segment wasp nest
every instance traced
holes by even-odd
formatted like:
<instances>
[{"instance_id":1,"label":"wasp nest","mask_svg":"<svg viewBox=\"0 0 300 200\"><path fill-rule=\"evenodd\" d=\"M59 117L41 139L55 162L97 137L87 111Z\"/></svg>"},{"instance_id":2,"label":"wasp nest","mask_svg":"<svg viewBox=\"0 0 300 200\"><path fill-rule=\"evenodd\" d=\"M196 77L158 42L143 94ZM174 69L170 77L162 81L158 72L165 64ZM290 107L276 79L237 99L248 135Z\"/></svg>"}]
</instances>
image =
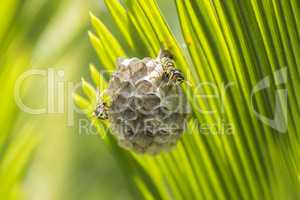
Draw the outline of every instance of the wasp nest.
<instances>
[{"instance_id":1,"label":"wasp nest","mask_svg":"<svg viewBox=\"0 0 300 200\"><path fill-rule=\"evenodd\" d=\"M118 67L117 71L112 75L107 92L111 99L110 107L108 113L113 133L118 140L120 145L128 149L131 149L137 152L155 154L163 150L167 150L176 145L177 142L184 130L186 123L188 110L186 101L180 85L165 80L163 72L163 67L158 59L145 58L141 60L137 58L129 59L118 59L117 63Z\"/></svg>"}]
</instances>

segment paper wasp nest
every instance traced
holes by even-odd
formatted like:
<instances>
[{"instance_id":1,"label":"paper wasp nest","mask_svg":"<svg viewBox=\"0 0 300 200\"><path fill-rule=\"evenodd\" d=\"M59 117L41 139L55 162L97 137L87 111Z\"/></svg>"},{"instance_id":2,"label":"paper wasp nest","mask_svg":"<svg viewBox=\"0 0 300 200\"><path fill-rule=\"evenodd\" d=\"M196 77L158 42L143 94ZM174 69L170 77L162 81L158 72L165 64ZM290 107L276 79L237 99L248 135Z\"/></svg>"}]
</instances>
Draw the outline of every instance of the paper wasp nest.
<instances>
[{"instance_id":1,"label":"paper wasp nest","mask_svg":"<svg viewBox=\"0 0 300 200\"><path fill-rule=\"evenodd\" d=\"M179 138L183 132L186 124L188 113L188 106L180 85L164 80L162 65L157 60L149 58L145 58L141 60L137 58L119 59L117 62L118 68L116 72L112 75L107 92L111 99L111 103L108 114L111 122L111 127L121 146L135 151L141 153L145 153L156 154L162 150L166 150L176 145Z\"/></svg>"}]
</instances>

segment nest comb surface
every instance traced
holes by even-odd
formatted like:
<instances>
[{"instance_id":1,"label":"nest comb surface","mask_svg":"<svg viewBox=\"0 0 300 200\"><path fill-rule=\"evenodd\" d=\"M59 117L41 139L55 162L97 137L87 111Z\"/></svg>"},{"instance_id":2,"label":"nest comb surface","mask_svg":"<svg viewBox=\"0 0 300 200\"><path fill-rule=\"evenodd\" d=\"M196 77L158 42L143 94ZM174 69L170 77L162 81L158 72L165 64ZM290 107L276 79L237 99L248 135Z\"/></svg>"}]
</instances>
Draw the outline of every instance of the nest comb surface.
<instances>
[{"instance_id":1,"label":"nest comb surface","mask_svg":"<svg viewBox=\"0 0 300 200\"><path fill-rule=\"evenodd\" d=\"M117 70L112 76L109 82L109 86L107 92L111 100L111 105L109 111L109 118L111 122L111 127L120 145L128 149L131 149L139 153L146 153L155 154L163 150L168 150L175 145L183 132L186 124L189 108L188 110L187 102L180 86L173 83L167 82L164 78L163 69L160 63L157 59L145 58L141 60L137 58L125 59L121 58L117 60Z\"/></svg>"}]
</instances>

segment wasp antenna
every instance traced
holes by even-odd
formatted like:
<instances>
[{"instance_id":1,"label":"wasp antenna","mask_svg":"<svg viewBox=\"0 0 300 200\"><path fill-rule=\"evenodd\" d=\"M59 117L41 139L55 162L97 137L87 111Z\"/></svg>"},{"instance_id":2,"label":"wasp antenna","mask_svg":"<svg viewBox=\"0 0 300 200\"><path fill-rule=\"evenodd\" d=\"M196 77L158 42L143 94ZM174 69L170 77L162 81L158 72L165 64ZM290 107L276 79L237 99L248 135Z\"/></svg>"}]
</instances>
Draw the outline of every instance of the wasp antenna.
<instances>
[{"instance_id":1,"label":"wasp antenna","mask_svg":"<svg viewBox=\"0 0 300 200\"><path fill-rule=\"evenodd\" d=\"M161 47L158 57L158 59L161 59L165 57L172 59L174 58L174 56L167 48Z\"/></svg>"},{"instance_id":2,"label":"wasp antenna","mask_svg":"<svg viewBox=\"0 0 300 200\"><path fill-rule=\"evenodd\" d=\"M186 79L185 83L189 86L192 86L192 84L188 81Z\"/></svg>"},{"instance_id":3,"label":"wasp antenna","mask_svg":"<svg viewBox=\"0 0 300 200\"><path fill-rule=\"evenodd\" d=\"M166 49L167 49L163 42L161 40L160 43L160 48L161 50Z\"/></svg>"},{"instance_id":4,"label":"wasp antenna","mask_svg":"<svg viewBox=\"0 0 300 200\"><path fill-rule=\"evenodd\" d=\"M100 95L100 91L98 87L97 86L96 93L96 98L97 102L98 102Z\"/></svg>"}]
</instances>

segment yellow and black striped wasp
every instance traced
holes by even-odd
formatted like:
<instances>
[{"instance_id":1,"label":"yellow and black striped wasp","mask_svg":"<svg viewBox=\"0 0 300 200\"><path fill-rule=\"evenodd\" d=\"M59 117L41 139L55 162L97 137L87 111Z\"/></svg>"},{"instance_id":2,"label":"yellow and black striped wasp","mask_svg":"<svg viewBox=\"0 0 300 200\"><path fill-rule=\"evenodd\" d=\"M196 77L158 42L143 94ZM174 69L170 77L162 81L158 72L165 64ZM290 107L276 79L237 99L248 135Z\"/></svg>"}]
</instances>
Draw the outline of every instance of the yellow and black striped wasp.
<instances>
[{"instance_id":1,"label":"yellow and black striped wasp","mask_svg":"<svg viewBox=\"0 0 300 200\"><path fill-rule=\"evenodd\" d=\"M109 107L108 102L107 104L104 100L103 101L104 97L101 98L99 93L100 93L98 89L97 94L97 99L96 101L97 103L93 113L93 116L97 118L97 119L104 120L108 119L108 113Z\"/></svg>"},{"instance_id":2,"label":"yellow and black striped wasp","mask_svg":"<svg viewBox=\"0 0 300 200\"><path fill-rule=\"evenodd\" d=\"M162 66L163 70L163 74L164 78L168 81L168 83L172 81L173 82L176 84L180 84L184 81L184 77L181 71L180 70L175 68L175 64L173 55L167 50L162 48L157 58Z\"/></svg>"}]
</instances>

